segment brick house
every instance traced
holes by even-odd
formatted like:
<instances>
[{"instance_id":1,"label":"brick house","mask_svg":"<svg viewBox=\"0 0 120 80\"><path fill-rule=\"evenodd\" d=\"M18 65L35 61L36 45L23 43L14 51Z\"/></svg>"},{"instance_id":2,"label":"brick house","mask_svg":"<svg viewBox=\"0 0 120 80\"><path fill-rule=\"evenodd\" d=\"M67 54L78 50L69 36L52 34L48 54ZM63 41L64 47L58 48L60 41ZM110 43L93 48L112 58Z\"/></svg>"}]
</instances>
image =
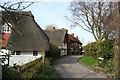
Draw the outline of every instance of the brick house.
<instances>
[{"instance_id":1,"label":"brick house","mask_svg":"<svg viewBox=\"0 0 120 80\"><path fill-rule=\"evenodd\" d=\"M70 34L68 34L68 50L69 54L82 54L82 44L78 38L78 36L76 36L75 38L74 33Z\"/></svg>"}]
</instances>

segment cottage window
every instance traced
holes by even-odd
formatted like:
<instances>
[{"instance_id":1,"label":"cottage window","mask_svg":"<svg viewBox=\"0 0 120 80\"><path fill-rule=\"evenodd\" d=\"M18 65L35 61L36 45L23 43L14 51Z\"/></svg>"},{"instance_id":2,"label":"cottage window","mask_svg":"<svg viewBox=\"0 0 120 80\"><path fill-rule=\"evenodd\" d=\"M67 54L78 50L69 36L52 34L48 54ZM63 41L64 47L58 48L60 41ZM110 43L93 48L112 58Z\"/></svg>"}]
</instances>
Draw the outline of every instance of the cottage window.
<instances>
[{"instance_id":1,"label":"cottage window","mask_svg":"<svg viewBox=\"0 0 120 80\"><path fill-rule=\"evenodd\" d=\"M71 51L73 51L73 48L71 48Z\"/></svg>"},{"instance_id":2,"label":"cottage window","mask_svg":"<svg viewBox=\"0 0 120 80\"><path fill-rule=\"evenodd\" d=\"M38 56L38 51L33 51L33 56Z\"/></svg>"},{"instance_id":3,"label":"cottage window","mask_svg":"<svg viewBox=\"0 0 120 80\"><path fill-rule=\"evenodd\" d=\"M9 29L9 25L7 28L8 28L7 31L11 31Z\"/></svg>"},{"instance_id":4,"label":"cottage window","mask_svg":"<svg viewBox=\"0 0 120 80\"><path fill-rule=\"evenodd\" d=\"M16 55L21 55L21 51L16 51Z\"/></svg>"},{"instance_id":5,"label":"cottage window","mask_svg":"<svg viewBox=\"0 0 120 80\"><path fill-rule=\"evenodd\" d=\"M67 53L67 50L65 50L65 53Z\"/></svg>"},{"instance_id":6,"label":"cottage window","mask_svg":"<svg viewBox=\"0 0 120 80\"><path fill-rule=\"evenodd\" d=\"M14 55L15 55L15 51L11 51L11 54Z\"/></svg>"},{"instance_id":7,"label":"cottage window","mask_svg":"<svg viewBox=\"0 0 120 80\"><path fill-rule=\"evenodd\" d=\"M65 43L65 46L67 46L67 43Z\"/></svg>"},{"instance_id":8,"label":"cottage window","mask_svg":"<svg viewBox=\"0 0 120 80\"><path fill-rule=\"evenodd\" d=\"M2 31L4 31L4 27L3 26Z\"/></svg>"}]
</instances>

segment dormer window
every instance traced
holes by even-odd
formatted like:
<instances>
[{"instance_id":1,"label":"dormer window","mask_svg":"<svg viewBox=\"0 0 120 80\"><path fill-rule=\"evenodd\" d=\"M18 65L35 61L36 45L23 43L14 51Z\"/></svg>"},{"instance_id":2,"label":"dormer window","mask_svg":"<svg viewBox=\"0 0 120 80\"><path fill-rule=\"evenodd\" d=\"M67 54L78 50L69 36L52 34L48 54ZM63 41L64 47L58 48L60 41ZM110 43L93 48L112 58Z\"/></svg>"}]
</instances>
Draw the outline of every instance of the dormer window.
<instances>
[{"instance_id":1,"label":"dormer window","mask_svg":"<svg viewBox=\"0 0 120 80\"><path fill-rule=\"evenodd\" d=\"M6 22L2 27L2 33L11 33L11 29L8 25L9 24L11 27L11 24L9 22L8 24Z\"/></svg>"}]
</instances>

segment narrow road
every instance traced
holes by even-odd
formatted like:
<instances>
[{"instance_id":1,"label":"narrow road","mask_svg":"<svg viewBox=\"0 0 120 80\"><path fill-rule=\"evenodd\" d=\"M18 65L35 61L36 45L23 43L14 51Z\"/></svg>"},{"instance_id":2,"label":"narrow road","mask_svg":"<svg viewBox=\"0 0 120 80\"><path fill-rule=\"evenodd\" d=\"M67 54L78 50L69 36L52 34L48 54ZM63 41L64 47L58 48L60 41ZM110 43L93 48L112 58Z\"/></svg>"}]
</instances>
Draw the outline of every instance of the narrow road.
<instances>
[{"instance_id":1,"label":"narrow road","mask_svg":"<svg viewBox=\"0 0 120 80\"><path fill-rule=\"evenodd\" d=\"M54 66L58 73L61 79L62 78L104 78L106 77L89 69L84 66L78 62L78 61L81 56L65 56L55 61Z\"/></svg>"}]
</instances>

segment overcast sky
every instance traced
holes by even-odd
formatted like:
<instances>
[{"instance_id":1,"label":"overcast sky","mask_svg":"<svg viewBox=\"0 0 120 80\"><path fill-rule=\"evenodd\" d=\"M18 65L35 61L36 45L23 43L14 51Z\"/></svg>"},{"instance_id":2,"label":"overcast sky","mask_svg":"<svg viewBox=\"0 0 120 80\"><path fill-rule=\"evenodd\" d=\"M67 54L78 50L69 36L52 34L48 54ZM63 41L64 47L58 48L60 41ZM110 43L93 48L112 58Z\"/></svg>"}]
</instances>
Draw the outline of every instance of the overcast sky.
<instances>
[{"instance_id":1,"label":"overcast sky","mask_svg":"<svg viewBox=\"0 0 120 80\"><path fill-rule=\"evenodd\" d=\"M56 25L58 29L64 28L68 29L68 32L69 34L74 33L76 37L76 35L77 35L82 43L84 44L82 45L86 45L87 43L95 41L92 35L89 33L85 31L79 27L77 27L71 28L70 25L71 23L64 17L67 16L71 16L71 14L69 10L69 7L70 3L68 2L42 2L44 3L40 2L38 3L36 3L29 7L27 10L30 10L33 14L37 23L39 24L42 29L45 29L47 25L51 25L52 24Z\"/></svg>"}]
</instances>

